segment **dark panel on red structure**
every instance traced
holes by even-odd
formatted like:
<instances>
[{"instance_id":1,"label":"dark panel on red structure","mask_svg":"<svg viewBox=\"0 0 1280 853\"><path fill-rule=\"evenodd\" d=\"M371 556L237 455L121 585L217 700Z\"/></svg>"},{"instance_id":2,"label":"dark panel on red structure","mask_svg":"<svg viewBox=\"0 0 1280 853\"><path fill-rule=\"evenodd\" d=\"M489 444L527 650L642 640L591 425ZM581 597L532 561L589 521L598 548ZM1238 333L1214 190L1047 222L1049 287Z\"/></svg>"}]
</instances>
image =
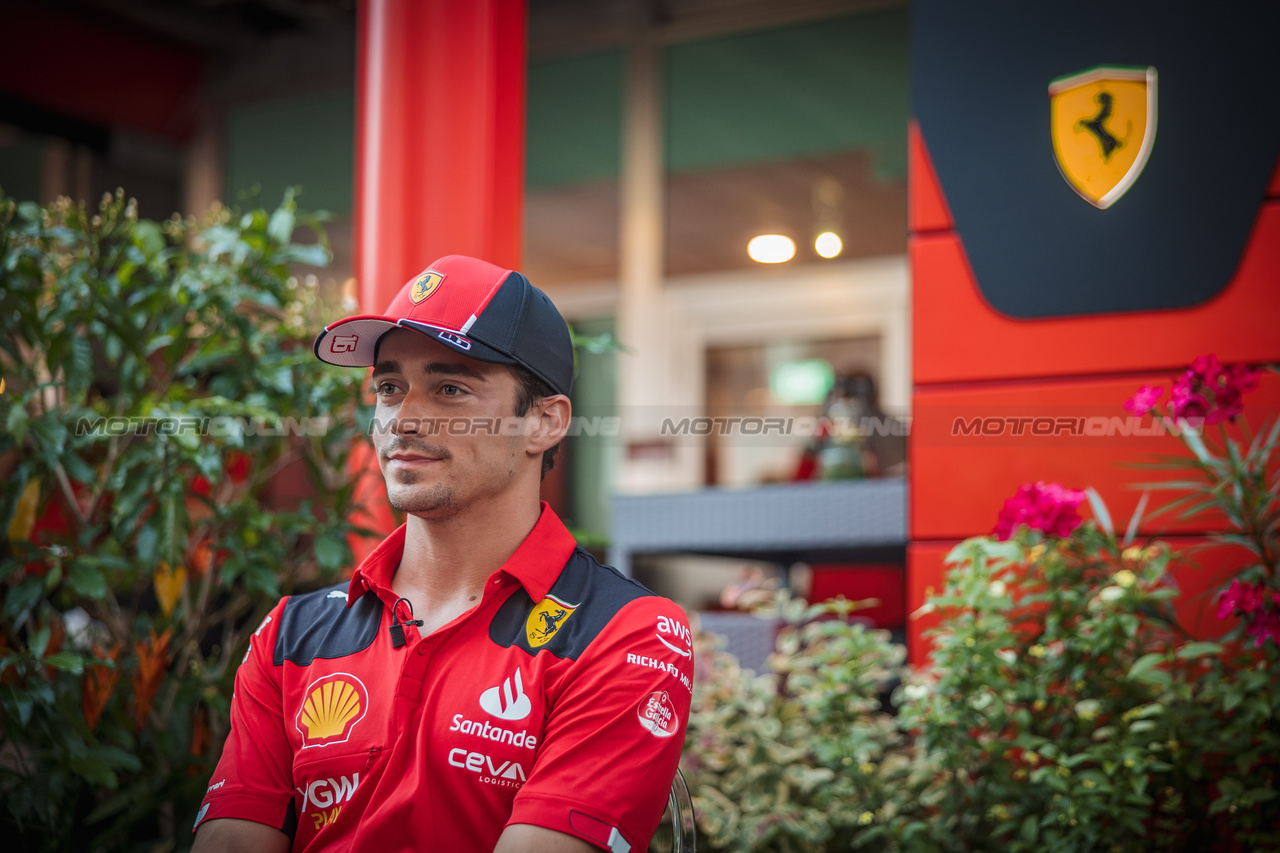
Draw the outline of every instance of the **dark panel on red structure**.
<instances>
[{"instance_id":1,"label":"dark panel on red structure","mask_svg":"<svg viewBox=\"0 0 1280 853\"><path fill-rule=\"evenodd\" d=\"M1128 484L1169 476L1124 466L1183 449L1175 437L1134 434L1122 403L1143 383L1166 386L1195 357L1214 352L1222 361L1280 362L1280 166L1280 95L1280 72L1258 40L1271 37L1280 5L1240 4L1210 16L1171 4L1077 4L1070 9L1005 1L960 4L921 0L913 5L913 109L919 125L910 135L914 372L908 610L918 610L930 588L941 589L943 558L960 538L989 533L1003 502L1022 482L1044 480L1099 489L1122 525L1140 496ZM1145 168L1122 197L1108 207L1094 206L1058 173L1047 108L1051 78L1110 63L1158 66L1158 131ZM1195 557L1202 568L1178 567L1181 619L1200 637L1221 632L1211 594L1242 562L1240 555L1213 548ZM1208 515L1187 520L1163 519L1143 526L1142 535L1166 535L1176 547L1200 544L1204 533L1222 529L1224 520ZM1280 412L1280 379L1267 374L1260 389L1245 397L1246 418L1254 426ZM1207 91L1225 93L1214 105L1233 104L1231 118L1210 128L1233 128L1228 146L1186 117L1202 114ZM1015 434L1017 418L1090 419L1090 430L1111 434L1030 434L1029 421ZM924 663L928 648L920 634L937 616L909 621L911 662ZM990 435L952 434L958 417L971 429L975 416L1000 427ZM1121 262L1119 254L1146 242L1141 263ZM1068 212L1048 229L1046 211L1056 206ZM1091 278L1073 285L1084 259ZM988 70L980 79L965 75L980 65ZM1182 235L1149 242L1153 234ZM1021 91L1022 107L1007 101ZM1150 417L1138 429L1151 432Z\"/></svg>"},{"instance_id":2,"label":"dark panel on red structure","mask_svg":"<svg viewBox=\"0 0 1280 853\"><path fill-rule=\"evenodd\" d=\"M1280 30L1280 3L1221 4L1208 16L1202 3L1143 0L1078 2L1069 6L1013 0L923 0L913 4L913 112L926 139L982 295L998 312L1021 318L1069 316L1193 306L1204 302L1227 287L1252 227L1253 208L1266 188L1280 142L1280 73L1272 59L1274 34ZM1132 85L1115 80L1095 96L1091 87L1076 103L1065 136L1120 164L1133 154L1137 180L1105 210L1083 202L1066 179L1051 132L1050 83L1100 66L1143 77ZM1132 110L1123 100L1134 93Z\"/></svg>"}]
</instances>

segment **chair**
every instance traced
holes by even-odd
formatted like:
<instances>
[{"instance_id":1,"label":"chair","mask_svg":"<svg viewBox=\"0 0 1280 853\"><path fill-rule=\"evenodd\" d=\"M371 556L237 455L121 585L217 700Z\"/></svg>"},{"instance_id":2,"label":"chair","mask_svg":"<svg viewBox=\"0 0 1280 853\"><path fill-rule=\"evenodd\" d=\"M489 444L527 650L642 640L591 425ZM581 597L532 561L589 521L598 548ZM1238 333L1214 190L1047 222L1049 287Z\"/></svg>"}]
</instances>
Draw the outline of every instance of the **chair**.
<instances>
[{"instance_id":1,"label":"chair","mask_svg":"<svg viewBox=\"0 0 1280 853\"><path fill-rule=\"evenodd\" d=\"M695 853L696 839L696 827L693 806L687 785L678 767L673 779L668 801L672 835L672 853Z\"/></svg>"}]
</instances>

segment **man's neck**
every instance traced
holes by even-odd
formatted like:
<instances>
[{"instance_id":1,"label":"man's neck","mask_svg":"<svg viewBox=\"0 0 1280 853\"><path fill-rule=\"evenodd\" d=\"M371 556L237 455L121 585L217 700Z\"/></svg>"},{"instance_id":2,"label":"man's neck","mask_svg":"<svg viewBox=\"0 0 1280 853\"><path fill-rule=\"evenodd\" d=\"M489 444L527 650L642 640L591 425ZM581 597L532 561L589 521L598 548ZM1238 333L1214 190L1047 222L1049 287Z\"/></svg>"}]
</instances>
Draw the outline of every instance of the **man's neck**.
<instances>
[{"instance_id":1,"label":"man's neck","mask_svg":"<svg viewBox=\"0 0 1280 853\"><path fill-rule=\"evenodd\" d=\"M415 618L424 620L421 632L425 635L445 625L477 604L489 576L506 562L537 523L540 512L539 502L524 495L505 495L500 499L474 505L459 513L443 518L408 517L403 556L392 584L396 596L408 598L413 605Z\"/></svg>"}]
</instances>

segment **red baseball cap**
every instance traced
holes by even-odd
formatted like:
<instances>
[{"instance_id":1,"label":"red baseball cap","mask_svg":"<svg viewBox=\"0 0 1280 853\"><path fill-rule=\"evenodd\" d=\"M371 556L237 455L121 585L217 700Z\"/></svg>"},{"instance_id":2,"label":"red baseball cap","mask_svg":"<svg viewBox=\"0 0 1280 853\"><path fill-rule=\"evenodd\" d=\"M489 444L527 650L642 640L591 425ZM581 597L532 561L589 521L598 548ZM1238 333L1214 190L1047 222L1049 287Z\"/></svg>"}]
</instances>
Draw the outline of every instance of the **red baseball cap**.
<instances>
[{"instance_id":1,"label":"red baseball cap","mask_svg":"<svg viewBox=\"0 0 1280 853\"><path fill-rule=\"evenodd\" d=\"M567 324L548 297L530 283L524 275L469 256L451 255L439 259L405 284L382 315L355 315L330 324L317 336L313 351L322 361L344 367L372 367L378 342L385 333L396 328L407 328L421 333L458 352L480 361L523 366L545 382L555 393L568 395L573 379L573 348Z\"/></svg>"}]
</instances>

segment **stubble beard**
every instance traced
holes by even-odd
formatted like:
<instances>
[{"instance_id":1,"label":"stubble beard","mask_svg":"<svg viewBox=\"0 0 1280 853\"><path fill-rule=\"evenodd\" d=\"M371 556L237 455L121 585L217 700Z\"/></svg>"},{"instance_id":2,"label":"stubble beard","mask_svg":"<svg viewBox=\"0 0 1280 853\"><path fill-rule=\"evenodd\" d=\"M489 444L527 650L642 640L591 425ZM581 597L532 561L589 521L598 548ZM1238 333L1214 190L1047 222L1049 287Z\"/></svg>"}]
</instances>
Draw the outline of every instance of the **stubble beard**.
<instances>
[{"instance_id":1,"label":"stubble beard","mask_svg":"<svg viewBox=\"0 0 1280 853\"><path fill-rule=\"evenodd\" d=\"M388 484L388 496L391 506L404 513L419 516L437 516L453 514L457 508L457 494L451 487L442 482L417 484L418 476L401 474L396 478L398 482Z\"/></svg>"}]
</instances>

